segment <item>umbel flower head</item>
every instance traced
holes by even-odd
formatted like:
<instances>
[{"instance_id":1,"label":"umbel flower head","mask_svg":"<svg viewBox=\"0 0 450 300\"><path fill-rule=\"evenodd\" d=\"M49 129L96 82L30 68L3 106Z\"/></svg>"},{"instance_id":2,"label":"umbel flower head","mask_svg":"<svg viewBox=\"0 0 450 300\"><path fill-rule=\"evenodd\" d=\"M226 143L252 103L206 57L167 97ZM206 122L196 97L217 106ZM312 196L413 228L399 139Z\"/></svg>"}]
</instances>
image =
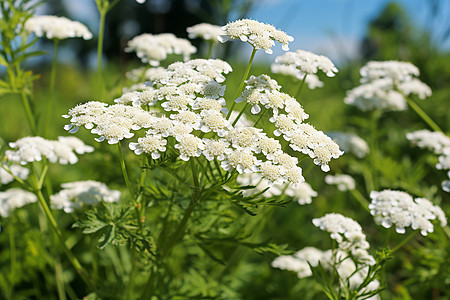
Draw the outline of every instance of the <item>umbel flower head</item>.
<instances>
[{"instance_id":1,"label":"umbel flower head","mask_svg":"<svg viewBox=\"0 0 450 300\"><path fill-rule=\"evenodd\" d=\"M282 44L282 48L285 52L289 50L288 44L294 40L294 37L288 35L284 32L275 28L273 25L271 25L248 19L243 19L241 20L233 21L222 27L222 30L226 33L218 37L219 41L223 43L231 39L239 39L244 42L247 42L257 50L260 49L264 49L266 53L270 54L274 53L271 48L275 45L275 41L276 41Z\"/></svg>"},{"instance_id":2,"label":"umbel flower head","mask_svg":"<svg viewBox=\"0 0 450 300\"><path fill-rule=\"evenodd\" d=\"M75 210L87 205L91 206L101 201L110 202L118 202L121 194L119 191L109 189L104 183L89 180L87 181L80 181L61 184L63 189L58 193L50 196L51 205L53 209L61 209L67 213L71 213Z\"/></svg>"},{"instance_id":3,"label":"umbel flower head","mask_svg":"<svg viewBox=\"0 0 450 300\"><path fill-rule=\"evenodd\" d=\"M13 188L8 190L0 192L0 216L3 218L7 218L11 213L14 209L19 208L27 204L37 202L37 197L33 193L17 188Z\"/></svg>"},{"instance_id":4,"label":"umbel flower head","mask_svg":"<svg viewBox=\"0 0 450 300\"><path fill-rule=\"evenodd\" d=\"M52 163L58 162L61 164L66 164L68 163L73 164L79 161L74 152L78 154L82 154L90 152L93 152L94 148L86 145L80 140L74 137L61 137L57 140L47 140L41 137L26 137L9 144L11 148L18 149L16 150L7 150L5 153L7 160L11 162L17 162L23 165L36 161L41 161L44 156Z\"/></svg>"},{"instance_id":5,"label":"umbel flower head","mask_svg":"<svg viewBox=\"0 0 450 300\"><path fill-rule=\"evenodd\" d=\"M334 77L338 70L329 58L321 55L317 55L313 53L303 50L298 50L295 52L288 52L282 55L277 57L274 64L272 64L272 70L278 70L282 67L286 67L280 70L286 70L290 67L291 73L296 75L293 75L301 81L306 74L308 79L308 77L315 78L311 75L317 74L319 70L325 73L329 77Z\"/></svg>"},{"instance_id":6,"label":"umbel flower head","mask_svg":"<svg viewBox=\"0 0 450 300\"><path fill-rule=\"evenodd\" d=\"M311 267L316 267L320 264L327 270L333 272L335 269L339 275L339 284L341 288L353 290L358 288L364 281L368 274L370 266L375 264L375 259L367 252L370 247L360 225L355 221L340 214L332 213L317 219L313 219L313 224L321 229L330 233L331 238L337 242L337 249L323 251L312 247L307 247L297 252L291 256L279 256L271 263L272 267L296 272L298 277L301 278L312 276L312 272ZM379 282L374 279L366 288L359 292L361 295L372 290L376 290L379 286Z\"/></svg>"},{"instance_id":7,"label":"umbel flower head","mask_svg":"<svg viewBox=\"0 0 450 300\"><path fill-rule=\"evenodd\" d=\"M436 154L442 154L445 148L450 148L450 138L443 133L438 131L434 132L430 131L426 129L416 131L412 132L406 134L406 138L414 145L420 148L424 148L428 149L432 151Z\"/></svg>"},{"instance_id":8,"label":"umbel flower head","mask_svg":"<svg viewBox=\"0 0 450 300\"><path fill-rule=\"evenodd\" d=\"M153 89L128 93L117 99L114 105L93 101L81 104L71 109L65 117L71 119L65 129L75 133L82 125L101 137L95 139L100 142L106 140L111 144L134 137L137 133L136 141L131 142L129 146L138 156L144 154L156 160L168 152L184 161L203 156L209 161L215 160L226 171L236 170L239 174L250 173L258 173L272 185L281 184L289 184L294 187L304 181L297 159L283 151L280 141L282 135L292 148L308 154L325 171L329 169L328 163L342 154L337 144L323 133L302 122L307 116L300 104L286 94L280 92L278 83L266 75L249 78L245 92L260 94L260 99L253 105L269 110L276 128L275 138L269 137L273 134L257 127L243 117L233 124L226 117L225 101L222 97L225 91L225 75L231 71L229 64L217 59L197 59L186 62L177 62L150 74L148 79ZM240 97L253 102L243 93Z\"/></svg>"},{"instance_id":9,"label":"umbel flower head","mask_svg":"<svg viewBox=\"0 0 450 300\"><path fill-rule=\"evenodd\" d=\"M414 198L405 192L390 190L385 190L381 191L373 191L369 194L372 200L369 206L370 211L376 222L386 228L390 228L394 224L397 233L404 234L408 226L415 230L419 229L422 235L426 236L429 232L433 232L434 228L431 221L437 219L441 226L446 226L447 222L446 216L440 207L431 203L428 199L422 198Z\"/></svg>"},{"instance_id":10,"label":"umbel flower head","mask_svg":"<svg viewBox=\"0 0 450 300\"><path fill-rule=\"evenodd\" d=\"M344 191L351 190L355 189L355 180L349 175L343 174L340 174L336 175L327 175L325 178L325 182L330 185L337 185L337 186L340 191Z\"/></svg>"},{"instance_id":11,"label":"umbel flower head","mask_svg":"<svg viewBox=\"0 0 450 300\"><path fill-rule=\"evenodd\" d=\"M50 16L33 16L27 20L24 26L25 31L32 33L39 37L43 37L44 36L48 39L64 39L68 38L81 37L86 40L92 39L92 33L88 30L86 26L81 23L77 21L72 21L64 17Z\"/></svg>"},{"instance_id":12,"label":"umbel flower head","mask_svg":"<svg viewBox=\"0 0 450 300\"><path fill-rule=\"evenodd\" d=\"M224 31L223 31L221 26L214 25L207 23L201 23L190 27L187 27L188 37L191 39L197 38L197 37L202 39L206 41L217 42L218 42L219 36L224 35Z\"/></svg>"},{"instance_id":13,"label":"umbel flower head","mask_svg":"<svg viewBox=\"0 0 450 300\"><path fill-rule=\"evenodd\" d=\"M148 63L152 66L159 66L160 62L161 61L166 59L168 54L179 54L183 55L184 60L188 60L190 55L196 52L197 49L186 39L177 38L176 36L170 33L166 33L154 35L145 33L135 37L128 42L125 51L130 52L136 52L136 55L140 58L143 63Z\"/></svg>"},{"instance_id":14,"label":"umbel flower head","mask_svg":"<svg viewBox=\"0 0 450 300\"><path fill-rule=\"evenodd\" d=\"M364 111L371 110L396 111L406 110L407 106L404 96L416 95L421 99L431 96L431 88L415 77L420 75L417 67L408 62L392 61L370 61L360 69L361 79L361 85L347 92L347 97L343 100L347 104L355 106Z\"/></svg>"}]
</instances>

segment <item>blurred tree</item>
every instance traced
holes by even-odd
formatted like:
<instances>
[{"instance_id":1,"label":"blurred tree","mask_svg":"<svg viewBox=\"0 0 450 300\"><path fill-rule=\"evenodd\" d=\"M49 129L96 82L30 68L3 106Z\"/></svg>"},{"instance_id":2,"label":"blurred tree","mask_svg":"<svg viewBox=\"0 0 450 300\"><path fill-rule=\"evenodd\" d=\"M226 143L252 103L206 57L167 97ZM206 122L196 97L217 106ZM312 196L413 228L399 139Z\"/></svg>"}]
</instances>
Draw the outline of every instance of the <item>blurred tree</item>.
<instances>
[{"instance_id":1,"label":"blurred tree","mask_svg":"<svg viewBox=\"0 0 450 300\"><path fill-rule=\"evenodd\" d=\"M150 33L154 34L170 32L181 38L187 38L186 28L193 25L204 22L220 25L225 25L228 21L240 18L245 18L250 11L255 0L147 0L145 4L139 4L133 0L121 0L106 16L104 54L109 59L124 58L124 49L127 41L133 37L142 33ZM68 1L74 0L47 0L49 14L56 14L60 16L70 16ZM91 43L90 49L80 49L79 56L86 57L90 52L95 50L95 43ZM225 47L224 56L228 56L230 51L228 42ZM194 40L194 44L199 43L199 40Z\"/></svg>"}]
</instances>

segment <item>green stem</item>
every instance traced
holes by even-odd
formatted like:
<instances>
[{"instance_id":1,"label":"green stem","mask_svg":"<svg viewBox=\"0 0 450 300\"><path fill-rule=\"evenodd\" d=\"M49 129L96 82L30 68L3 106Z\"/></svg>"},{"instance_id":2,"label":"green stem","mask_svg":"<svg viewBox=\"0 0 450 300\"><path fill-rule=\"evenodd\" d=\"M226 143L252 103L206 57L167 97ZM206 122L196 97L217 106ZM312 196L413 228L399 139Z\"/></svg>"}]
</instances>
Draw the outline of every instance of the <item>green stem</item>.
<instances>
[{"instance_id":1,"label":"green stem","mask_svg":"<svg viewBox=\"0 0 450 300\"><path fill-rule=\"evenodd\" d=\"M11 251L10 256L10 269L11 267L10 274L10 284L9 299L13 299L14 293L15 276L16 264L16 249L15 242L14 221L14 215L12 215L10 225L8 229L9 234L10 250Z\"/></svg>"},{"instance_id":2,"label":"green stem","mask_svg":"<svg viewBox=\"0 0 450 300\"><path fill-rule=\"evenodd\" d=\"M54 47L52 65L51 69L50 84L49 92L47 102L46 118L45 122L44 131L44 136L47 137L50 124L52 117L53 104L54 100L55 92L55 80L56 76L57 54L59 42L59 39L54 39Z\"/></svg>"},{"instance_id":3,"label":"green stem","mask_svg":"<svg viewBox=\"0 0 450 300\"><path fill-rule=\"evenodd\" d=\"M258 119L253 126L253 127L257 127L256 126L260 121L264 115L267 111L267 110L265 107L262 113Z\"/></svg>"},{"instance_id":4,"label":"green stem","mask_svg":"<svg viewBox=\"0 0 450 300\"><path fill-rule=\"evenodd\" d=\"M417 230L412 232L405 238L405 239L396 246L393 248L391 253L393 253L400 249L403 246L416 235L418 231Z\"/></svg>"},{"instance_id":5,"label":"green stem","mask_svg":"<svg viewBox=\"0 0 450 300\"><path fill-rule=\"evenodd\" d=\"M426 122L428 126L430 126L434 131L438 131L443 132L443 131L426 113L413 99L407 96L402 93L408 104L422 119L422 120Z\"/></svg>"},{"instance_id":6,"label":"green stem","mask_svg":"<svg viewBox=\"0 0 450 300\"><path fill-rule=\"evenodd\" d=\"M137 270L136 263L137 258L136 255L136 250L134 244L132 244L131 247L131 259L132 267L130 276L129 281L127 286L125 296L126 294L125 299L133 299L133 291L135 279L136 271Z\"/></svg>"},{"instance_id":7,"label":"green stem","mask_svg":"<svg viewBox=\"0 0 450 300\"><path fill-rule=\"evenodd\" d=\"M239 88L233 100L237 99L238 97L241 93L243 89L246 78L247 79L254 57L256 53L257 49L253 48L253 50L250 59L243 77ZM233 110L236 103L237 102L233 101L232 105L228 113L226 118L227 120L229 119L231 115Z\"/></svg>"},{"instance_id":8,"label":"green stem","mask_svg":"<svg viewBox=\"0 0 450 300\"><path fill-rule=\"evenodd\" d=\"M206 59L210 59L211 57L214 44L214 42L213 41L209 41L208 50L207 54Z\"/></svg>"},{"instance_id":9,"label":"green stem","mask_svg":"<svg viewBox=\"0 0 450 300\"><path fill-rule=\"evenodd\" d=\"M123 176L125 182L134 206L137 220L139 228L142 228L142 221L140 211L140 205L137 200L134 193L129 180L128 174L127 172L122 150L121 142L120 141L117 143L118 147L117 146L119 156L120 164Z\"/></svg>"},{"instance_id":10,"label":"green stem","mask_svg":"<svg viewBox=\"0 0 450 300\"><path fill-rule=\"evenodd\" d=\"M247 107L248 107L248 103L246 103L238 115L234 121L233 120L232 126L236 126L235 125L238 121L244 112Z\"/></svg>"},{"instance_id":11,"label":"green stem","mask_svg":"<svg viewBox=\"0 0 450 300\"><path fill-rule=\"evenodd\" d=\"M29 100L24 91L22 89L21 93L21 97L22 101L26 114L27 118L31 133L33 136L36 135L36 124L33 113L32 112Z\"/></svg>"},{"instance_id":12,"label":"green stem","mask_svg":"<svg viewBox=\"0 0 450 300\"><path fill-rule=\"evenodd\" d=\"M86 272L77 259L67 246L64 238L48 205L40 189L36 189L35 192L38 198L38 201L47 218L48 221L52 229L56 235L67 257L72 265L90 290L94 291L94 288Z\"/></svg>"},{"instance_id":13,"label":"green stem","mask_svg":"<svg viewBox=\"0 0 450 300\"><path fill-rule=\"evenodd\" d=\"M98 38L97 53L97 81L100 91L100 98L103 98L105 89L104 86L102 68L103 43L104 37L105 18L108 11L108 2L106 2L106 5L98 5L97 4L100 15L100 21Z\"/></svg>"},{"instance_id":14,"label":"green stem","mask_svg":"<svg viewBox=\"0 0 450 300\"><path fill-rule=\"evenodd\" d=\"M366 211L370 213L369 204L369 203L359 191L355 189L351 189L353 190L349 190L352 195L362 206Z\"/></svg>"},{"instance_id":15,"label":"green stem","mask_svg":"<svg viewBox=\"0 0 450 300\"><path fill-rule=\"evenodd\" d=\"M56 257L54 261L55 265L55 277L57 285L58 299L61 300L66 300L66 294L64 284L63 275L63 271L61 263Z\"/></svg>"},{"instance_id":16,"label":"green stem","mask_svg":"<svg viewBox=\"0 0 450 300\"><path fill-rule=\"evenodd\" d=\"M183 236L189 219L191 216L198 199L192 199L188 207L185 212L181 221L172 237L167 244L161 246L160 254L157 258L158 261L162 261L164 258L176 244ZM155 268L151 273L143 291L140 299L151 299L157 287L154 283L157 279L159 275L158 268ZM160 262L157 263L160 264Z\"/></svg>"},{"instance_id":17,"label":"green stem","mask_svg":"<svg viewBox=\"0 0 450 300\"><path fill-rule=\"evenodd\" d=\"M297 99L297 102L301 91L303 88L304 84L306 80L306 78L308 74L305 74L298 88L298 89L295 94L295 98Z\"/></svg>"}]
</instances>

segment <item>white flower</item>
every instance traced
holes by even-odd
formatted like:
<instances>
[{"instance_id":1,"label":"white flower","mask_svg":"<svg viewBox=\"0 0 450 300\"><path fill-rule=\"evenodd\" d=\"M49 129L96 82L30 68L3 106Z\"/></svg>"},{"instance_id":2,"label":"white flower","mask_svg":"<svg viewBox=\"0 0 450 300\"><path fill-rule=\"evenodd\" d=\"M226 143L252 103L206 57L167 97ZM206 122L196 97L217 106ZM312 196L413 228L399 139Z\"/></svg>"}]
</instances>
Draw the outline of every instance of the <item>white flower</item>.
<instances>
[{"instance_id":1,"label":"white flower","mask_svg":"<svg viewBox=\"0 0 450 300\"><path fill-rule=\"evenodd\" d=\"M293 77L301 81L305 80L305 82L309 89L313 89L323 87L324 83L323 82L319 80L318 76L314 74L308 74L302 72L301 70L297 69L295 65L285 64L279 64L275 62L271 65L271 69L272 73L285 75ZM306 78L305 77L307 74Z\"/></svg>"},{"instance_id":2,"label":"white flower","mask_svg":"<svg viewBox=\"0 0 450 300\"><path fill-rule=\"evenodd\" d=\"M223 137L226 135L227 131L232 129L232 127L228 120L225 118L221 112L214 110L204 110L200 113L201 117L200 130L205 133L212 131L216 133L219 137Z\"/></svg>"},{"instance_id":3,"label":"white flower","mask_svg":"<svg viewBox=\"0 0 450 300\"><path fill-rule=\"evenodd\" d=\"M25 31L34 33L36 36L40 37L44 36L48 39L64 39L68 38L81 37L86 40L92 39L92 35L89 31L86 26L76 21L72 21L64 17L50 16L33 16L27 20L24 26Z\"/></svg>"},{"instance_id":4,"label":"white flower","mask_svg":"<svg viewBox=\"0 0 450 300\"><path fill-rule=\"evenodd\" d=\"M370 264L374 263L374 259L367 252L370 246L366 239L366 237L362 230L361 226L355 221L340 214L334 213L330 213L321 218L317 218L312 221L314 225L322 230L330 233L330 237L335 240L338 244L337 246L339 250L350 253L356 258L361 259L361 261L365 261Z\"/></svg>"},{"instance_id":5,"label":"white flower","mask_svg":"<svg viewBox=\"0 0 450 300\"><path fill-rule=\"evenodd\" d=\"M338 174L340 175L329 175L325 176L325 182L330 185L337 185L337 186L340 191L344 191L351 190L355 189L355 181L351 176L343 174Z\"/></svg>"},{"instance_id":6,"label":"white flower","mask_svg":"<svg viewBox=\"0 0 450 300\"><path fill-rule=\"evenodd\" d=\"M199 37L207 41L217 42L219 36L224 34L224 32L221 28L221 26L214 25L206 23L201 23L190 27L187 27L188 36L191 40L192 39Z\"/></svg>"},{"instance_id":7,"label":"white flower","mask_svg":"<svg viewBox=\"0 0 450 300\"><path fill-rule=\"evenodd\" d=\"M54 163L58 161L62 164L66 164L68 163L73 164L77 162L79 158L73 153L74 149L78 154L82 154L86 152L92 152L93 148L85 145L82 141L76 138L74 139L65 139L61 136L59 141L53 141L47 140L41 137L26 137L21 139L20 139L13 143L9 143L11 148L17 148L17 150L7 150L5 154L8 160L11 161L18 162L23 165L35 161L41 161L43 156L47 158L50 162Z\"/></svg>"},{"instance_id":8,"label":"white flower","mask_svg":"<svg viewBox=\"0 0 450 300\"><path fill-rule=\"evenodd\" d=\"M87 181L80 181L61 184L63 189L58 193L50 196L51 207L54 209L61 209L67 213L71 213L75 210L87 205L93 205L101 201L110 202L118 202L120 198L120 191L112 190L107 187L104 183L89 180Z\"/></svg>"},{"instance_id":9,"label":"white flower","mask_svg":"<svg viewBox=\"0 0 450 300\"><path fill-rule=\"evenodd\" d=\"M138 138L138 143L129 143L129 148L134 151L138 155L145 153L150 154L153 159L158 159L160 156L160 152L165 152L166 148L167 140L163 139L162 134L149 134L142 138Z\"/></svg>"},{"instance_id":10,"label":"white flower","mask_svg":"<svg viewBox=\"0 0 450 300\"><path fill-rule=\"evenodd\" d=\"M255 48L253 49L264 49L267 54L272 54L272 48L275 44L274 41L278 41L283 45L282 49L286 51L289 50L288 45L290 41L291 43L294 39L281 30L277 30L274 26L267 24L261 23L257 21L248 19L243 19L229 23L221 28L226 33L218 37L219 41L223 43L229 39L239 39L244 42L247 42Z\"/></svg>"},{"instance_id":11,"label":"white flower","mask_svg":"<svg viewBox=\"0 0 450 300\"><path fill-rule=\"evenodd\" d=\"M0 216L3 218L7 218L11 213L14 209L19 208L27 204L37 202L37 197L33 193L17 188L13 188L5 191L0 191Z\"/></svg>"},{"instance_id":12,"label":"white flower","mask_svg":"<svg viewBox=\"0 0 450 300\"><path fill-rule=\"evenodd\" d=\"M275 66L289 66L296 69L298 73L294 76L302 81L304 76L300 76L303 74L308 74L306 78L310 76L309 74L315 74L320 70L324 72L328 77L334 77L338 70L331 61L330 59L324 56L315 54L304 50L298 50L295 52L288 52L280 56L275 59ZM275 70L279 70L279 67L275 67Z\"/></svg>"},{"instance_id":13,"label":"white flower","mask_svg":"<svg viewBox=\"0 0 450 300\"><path fill-rule=\"evenodd\" d=\"M422 235L426 236L428 232L433 232L434 228L430 220L438 219L443 227L447 224L446 218L440 207L433 205L429 200L422 198L413 199L409 194L400 191L384 190L379 192L373 191L369 194L372 200L369 206L370 211L376 222L386 228L390 228L394 224L396 228L396 232L402 234L406 232L406 227L411 227L413 230L420 229Z\"/></svg>"},{"instance_id":14,"label":"white flower","mask_svg":"<svg viewBox=\"0 0 450 300\"><path fill-rule=\"evenodd\" d=\"M174 147L179 150L180 154L180 158L185 161L187 161L192 157L199 157L204 149L205 145L203 141L199 138L191 134L186 134L175 137L178 143Z\"/></svg>"},{"instance_id":15,"label":"white flower","mask_svg":"<svg viewBox=\"0 0 450 300\"><path fill-rule=\"evenodd\" d=\"M253 154L250 149L246 148L243 148L235 150L226 156L226 160L222 161L221 165L224 170L236 169L239 174L256 172L258 171L258 167L262 162L256 158Z\"/></svg>"},{"instance_id":16,"label":"white flower","mask_svg":"<svg viewBox=\"0 0 450 300\"><path fill-rule=\"evenodd\" d=\"M344 100L345 103L351 105L358 107L361 111L377 110L375 109L386 111L402 111L407 109L407 104L405 99L402 94L393 89L392 80L389 78L382 78L362 84L351 90L347 91L347 94Z\"/></svg>"},{"instance_id":17,"label":"white flower","mask_svg":"<svg viewBox=\"0 0 450 300\"><path fill-rule=\"evenodd\" d=\"M414 77L419 76L419 69L411 63L398 61L370 61L360 69L360 73L362 77L361 82L366 82L371 81L382 78L390 78L396 82L405 82L409 81Z\"/></svg>"},{"instance_id":18,"label":"white flower","mask_svg":"<svg viewBox=\"0 0 450 300\"><path fill-rule=\"evenodd\" d=\"M143 63L148 63L153 66L158 66L161 61L166 59L168 54L183 54L184 60L188 60L190 55L196 52L196 48L187 40L175 37L173 34L167 33L156 35L146 33L135 37L132 40L128 41L125 51L130 52L134 51Z\"/></svg>"},{"instance_id":19,"label":"white flower","mask_svg":"<svg viewBox=\"0 0 450 300\"><path fill-rule=\"evenodd\" d=\"M442 154L445 148L450 148L450 138L443 133L438 131L434 132L430 131L426 129L416 131L412 132L406 134L406 138L411 141L412 144L420 148L426 148L432 151L436 154Z\"/></svg>"},{"instance_id":20,"label":"white flower","mask_svg":"<svg viewBox=\"0 0 450 300\"><path fill-rule=\"evenodd\" d=\"M292 197L299 203L297 204L303 205L312 203L312 197L316 197L318 194L317 192L313 190L311 186L307 183L306 182L302 182L295 187L291 185L288 186L285 192L288 196Z\"/></svg>"},{"instance_id":21,"label":"white flower","mask_svg":"<svg viewBox=\"0 0 450 300\"><path fill-rule=\"evenodd\" d=\"M207 160L211 161L215 158L217 158L217 160L222 161L227 157L225 156L229 154L233 151L230 147L229 149L230 143L223 139L216 140L212 139L203 139L203 140L205 144L205 149L203 150L203 154L206 158Z\"/></svg>"},{"instance_id":22,"label":"white flower","mask_svg":"<svg viewBox=\"0 0 450 300\"><path fill-rule=\"evenodd\" d=\"M17 177L23 180L26 180L29 174L29 169L22 167L18 165L13 165L9 166L3 163L0 167L0 182L5 185L15 180L13 176Z\"/></svg>"},{"instance_id":23,"label":"white flower","mask_svg":"<svg viewBox=\"0 0 450 300\"><path fill-rule=\"evenodd\" d=\"M355 134L354 133L336 132L327 132L327 135L331 137L339 146L344 152L349 152L355 155L356 157L361 158L365 157L369 152L369 148L367 142Z\"/></svg>"},{"instance_id":24,"label":"white flower","mask_svg":"<svg viewBox=\"0 0 450 300\"><path fill-rule=\"evenodd\" d=\"M391 61L371 61L360 69L361 77L361 85L347 92L347 96L344 100L345 103L356 106L362 110L372 110L377 109L387 111L397 111L406 110L407 107L404 95L416 94L421 99L431 95L431 89L425 84L415 77L419 75L419 71L417 67L407 62Z\"/></svg>"}]
</instances>

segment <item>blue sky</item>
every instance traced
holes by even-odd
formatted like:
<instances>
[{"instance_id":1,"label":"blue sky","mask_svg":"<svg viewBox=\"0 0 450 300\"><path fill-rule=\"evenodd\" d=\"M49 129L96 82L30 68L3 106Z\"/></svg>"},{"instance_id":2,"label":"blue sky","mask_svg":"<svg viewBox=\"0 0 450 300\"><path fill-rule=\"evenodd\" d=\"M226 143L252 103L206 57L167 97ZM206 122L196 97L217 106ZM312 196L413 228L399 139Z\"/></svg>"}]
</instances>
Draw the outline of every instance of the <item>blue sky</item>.
<instances>
[{"instance_id":1,"label":"blue sky","mask_svg":"<svg viewBox=\"0 0 450 300\"><path fill-rule=\"evenodd\" d=\"M346 59L358 55L359 42L367 27L368 22L375 17L390 0L255 0L254 8L249 17L259 21L271 24L293 36L296 40L290 45L292 50L303 49L328 56L338 63ZM442 35L444 29L450 27L450 0L440 0L441 9L436 18L430 18L431 14L429 0L396 0L403 5L409 15L419 26L428 28L436 38ZM94 0L64 0L71 9L73 18L87 24L93 32L97 32L98 18ZM256 59L271 60L272 58L259 51ZM274 50L274 55L282 55L281 47L277 46ZM121 0L130 2L130 5L139 5L133 0ZM450 50L450 38L445 45ZM146 0L150 2L157 0Z\"/></svg>"},{"instance_id":2,"label":"blue sky","mask_svg":"<svg viewBox=\"0 0 450 300\"><path fill-rule=\"evenodd\" d=\"M341 61L348 57L357 56L359 41L364 35L367 25L383 8L390 0L259 0L251 14L251 18L274 25L293 36L295 40L290 49L303 49L330 56L335 60ZM435 18L430 19L431 13L429 0L397 0L397 2L404 6L409 16L421 27L428 28L435 37L441 36L450 21L445 18L450 17L450 0L441 0L442 9ZM442 46L449 48L449 42Z\"/></svg>"}]
</instances>

